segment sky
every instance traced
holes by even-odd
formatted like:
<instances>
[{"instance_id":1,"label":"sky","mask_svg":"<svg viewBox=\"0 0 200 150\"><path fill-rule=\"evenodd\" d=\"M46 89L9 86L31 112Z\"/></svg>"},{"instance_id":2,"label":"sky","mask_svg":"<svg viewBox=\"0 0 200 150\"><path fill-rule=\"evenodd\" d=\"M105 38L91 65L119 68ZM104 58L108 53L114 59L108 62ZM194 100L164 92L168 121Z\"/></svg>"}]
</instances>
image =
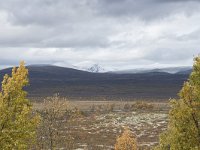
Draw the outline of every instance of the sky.
<instances>
[{"instance_id":1,"label":"sky","mask_svg":"<svg viewBox=\"0 0 200 150\"><path fill-rule=\"evenodd\" d=\"M191 66L193 61L194 56L200 55L200 0L0 0L0 69L14 65L18 65L20 60L24 60L27 65L34 64L48 64L69 67L75 66L81 68L89 67L94 64L98 64L108 70L123 70L137 68L158 68L173 66Z\"/></svg>"}]
</instances>

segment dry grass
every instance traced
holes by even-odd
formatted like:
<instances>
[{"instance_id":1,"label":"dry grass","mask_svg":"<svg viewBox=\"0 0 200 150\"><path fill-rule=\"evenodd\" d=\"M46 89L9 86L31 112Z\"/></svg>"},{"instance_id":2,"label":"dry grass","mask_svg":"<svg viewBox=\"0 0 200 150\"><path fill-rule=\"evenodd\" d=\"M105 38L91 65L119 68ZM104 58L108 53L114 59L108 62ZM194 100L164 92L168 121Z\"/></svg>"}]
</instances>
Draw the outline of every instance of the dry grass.
<instances>
[{"instance_id":1,"label":"dry grass","mask_svg":"<svg viewBox=\"0 0 200 150\"><path fill-rule=\"evenodd\" d=\"M127 126L133 131L137 138L138 144L141 149L150 149L155 146L158 142L158 136L162 131L166 129L167 121L167 116L169 105L165 102L142 102L142 103L134 101L80 101L70 101L71 108L78 108L84 115L84 116L71 120L65 127L64 132L72 137L74 141L74 149L85 150L85 149L92 150L109 150L113 149L116 141L116 137L121 134L123 127ZM42 110L45 107L40 103L34 103L33 108ZM131 109L127 111L124 107L124 105L137 106L137 109Z\"/></svg>"}]
</instances>

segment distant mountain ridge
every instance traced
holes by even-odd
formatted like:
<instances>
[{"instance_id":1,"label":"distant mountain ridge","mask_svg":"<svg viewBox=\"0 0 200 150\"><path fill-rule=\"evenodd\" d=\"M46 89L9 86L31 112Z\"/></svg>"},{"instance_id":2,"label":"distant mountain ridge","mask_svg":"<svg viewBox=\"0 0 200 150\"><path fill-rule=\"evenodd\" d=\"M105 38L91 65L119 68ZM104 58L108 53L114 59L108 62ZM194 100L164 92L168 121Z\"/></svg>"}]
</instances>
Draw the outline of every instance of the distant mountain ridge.
<instances>
[{"instance_id":1,"label":"distant mountain ridge","mask_svg":"<svg viewBox=\"0 0 200 150\"><path fill-rule=\"evenodd\" d=\"M190 66L171 67L159 68L149 68L151 69L146 68L130 69L124 70L108 71L100 65L99 64L95 64L90 67L79 67L71 65L72 66L66 67L62 67L65 68L69 68L81 71L85 71L95 73L109 73L126 74L130 74L147 73L155 72L175 74L177 73L180 74L187 74L191 73L192 69L192 67ZM50 66L59 67L61 66L57 66L48 64L31 64L33 65L28 65L28 67L41 67Z\"/></svg>"},{"instance_id":2,"label":"distant mountain ridge","mask_svg":"<svg viewBox=\"0 0 200 150\"><path fill-rule=\"evenodd\" d=\"M176 97L176 93L182 88L183 82L187 80L190 72L186 70L173 74L168 73L164 72L158 72L154 71L142 73L125 73L121 74L109 72L103 73L92 72L77 70L72 68L68 68L49 65L31 65L26 67L29 69L30 86L26 88L28 91L30 97L42 97L51 96L56 93L58 93L62 96L72 97L76 99L85 98L89 98L94 99L97 97L107 98L115 100L120 99L152 99L157 100L168 99L174 97ZM2 81L5 74L11 74L11 67L6 69L0 70L0 81Z\"/></svg>"},{"instance_id":3,"label":"distant mountain ridge","mask_svg":"<svg viewBox=\"0 0 200 150\"><path fill-rule=\"evenodd\" d=\"M158 72L163 72L173 74L180 73L178 74L183 73L187 73L185 72L190 73L192 71L192 67L188 66L184 67L171 67L163 68L147 69L141 69L143 68L139 69L133 69L125 70L115 71L112 73L125 74L134 74L143 73Z\"/></svg>"}]
</instances>

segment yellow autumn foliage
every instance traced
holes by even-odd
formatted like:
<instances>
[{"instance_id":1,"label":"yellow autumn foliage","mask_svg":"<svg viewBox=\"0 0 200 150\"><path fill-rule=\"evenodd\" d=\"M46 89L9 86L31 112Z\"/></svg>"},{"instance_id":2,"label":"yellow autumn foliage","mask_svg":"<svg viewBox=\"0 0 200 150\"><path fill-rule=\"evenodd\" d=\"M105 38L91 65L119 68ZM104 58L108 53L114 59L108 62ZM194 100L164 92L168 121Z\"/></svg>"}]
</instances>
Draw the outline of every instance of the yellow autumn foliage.
<instances>
[{"instance_id":1,"label":"yellow autumn foliage","mask_svg":"<svg viewBox=\"0 0 200 150\"><path fill-rule=\"evenodd\" d=\"M193 71L192 72L188 80L184 83L183 87L180 92L179 95L180 98L178 100L172 99L174 100L170 100L171 108L170 112L169 113L169 122L167 131L160 135L160 141L159 145L154 149L157 150L200 150L200 56L194 59Z\"/></svg>"},{"instance_id":2,"label":"yellow autumn foliage","mask_svg":"<svg viewBox=\"0 0 200 150\"><path fill-rule=\"evenodd\" d=\"M2 84L0 95L0 149L4 150L17 149L28 149L31 144L32 143L33 143L36 136L36 128L40 120L40 117L32 112L32 106L29 100L26 98L27 94L23 89L29 83L28 76L28 71L25 66L23 61L22 63L21 61L19 68L13 67L11 76L5 74Z\"/></svg>"},{"instance_id":3,"label":"yellow autumn foliage","mask_svg":"<svg viewBox=\"0 0 200 150\"><path fill-rule=\"evenodd\" d=\"M137 144L136 140L131 132L128 128L125 128L124 132L123 133L119 138L118 136L115 146L115 150L137 150Z\"/></svg>"}]
</instances>

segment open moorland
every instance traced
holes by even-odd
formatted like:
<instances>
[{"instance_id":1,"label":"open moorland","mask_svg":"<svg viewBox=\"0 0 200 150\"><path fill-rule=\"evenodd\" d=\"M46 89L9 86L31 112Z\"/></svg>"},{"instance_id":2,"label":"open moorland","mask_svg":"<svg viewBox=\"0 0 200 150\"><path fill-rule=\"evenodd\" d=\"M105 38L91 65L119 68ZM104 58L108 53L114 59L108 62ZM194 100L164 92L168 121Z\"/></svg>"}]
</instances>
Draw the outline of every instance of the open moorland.
<instances>
[{"instance_id":1,"label":"open moorland","mask_svg":"<svg viewBox=\"0 0 200 150\"><path fill-rule=\"evenodd\" d=\"M139 148L143 150L152 148L158 144L158 137L161 132L166 129L168 117L167 116L169 108L168 102L162 102L128 101L69 101L70 107L79 109L81 113L80 117L74 118L64 125L62 129L63 135L69 135L72 143L68 148L58 147L64 149L89 150L109 150L113 149L117 138L123 131L124 127L129 127L136 137L139 145ZM34 109L38 110L42 110L44 106L40 103L36 102L38 103L34 103Z\"/></svg>"}]
</instances>

